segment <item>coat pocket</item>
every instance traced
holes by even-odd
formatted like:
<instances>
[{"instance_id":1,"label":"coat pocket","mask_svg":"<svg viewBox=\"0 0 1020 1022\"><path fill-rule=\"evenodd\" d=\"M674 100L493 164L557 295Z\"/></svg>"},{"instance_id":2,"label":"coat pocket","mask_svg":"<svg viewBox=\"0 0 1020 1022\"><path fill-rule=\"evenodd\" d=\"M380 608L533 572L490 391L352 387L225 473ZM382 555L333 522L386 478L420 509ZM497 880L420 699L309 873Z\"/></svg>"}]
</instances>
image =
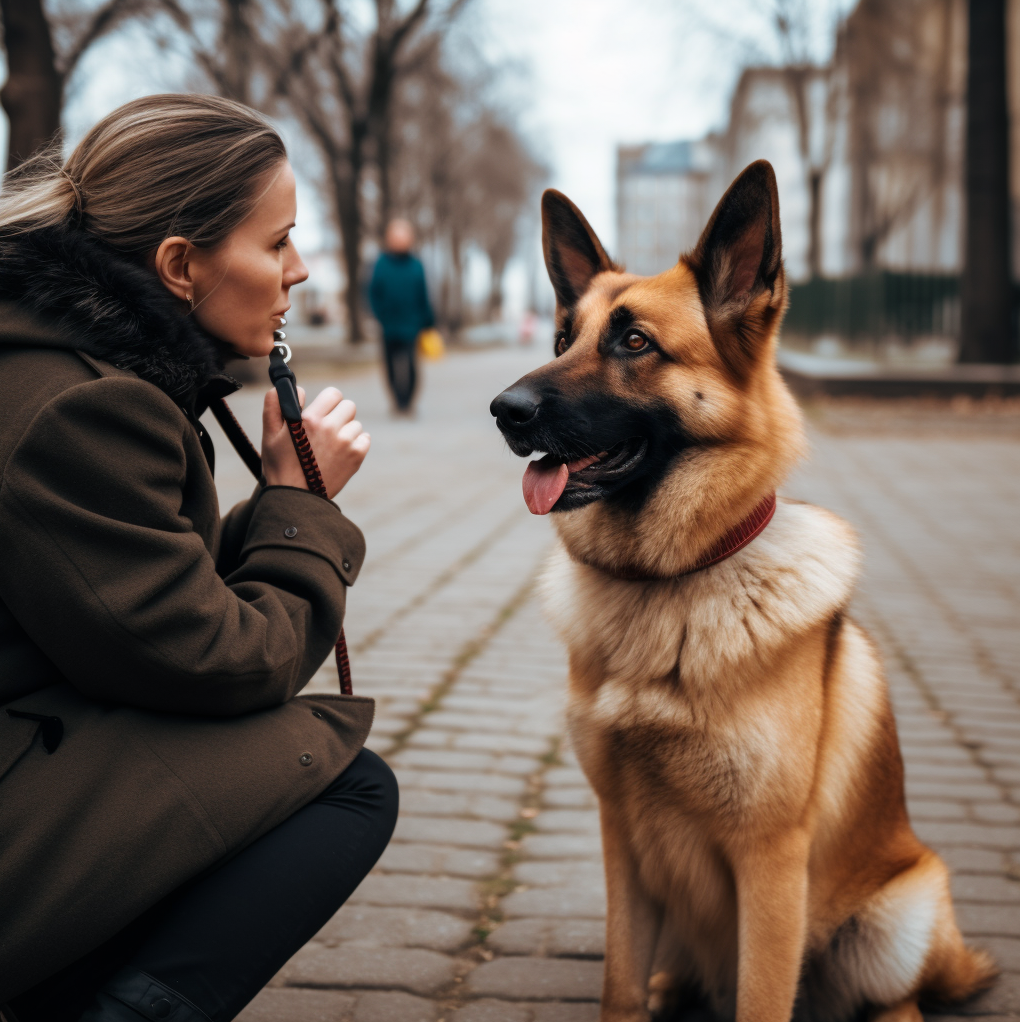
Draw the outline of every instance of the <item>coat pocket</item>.
<instances>
[{"instance_id":1,"label":"coat pocket","mask_svg":"<svg viewBox=\"0 0 1020 1022\"><path fill-rule=\"evenodd\" d=\"M6 712L6 706L0 709L0 780L4 777L28 750L31 746L39 729L39 722L31 720L11 717Z\"/></svg>"}]
</instances>

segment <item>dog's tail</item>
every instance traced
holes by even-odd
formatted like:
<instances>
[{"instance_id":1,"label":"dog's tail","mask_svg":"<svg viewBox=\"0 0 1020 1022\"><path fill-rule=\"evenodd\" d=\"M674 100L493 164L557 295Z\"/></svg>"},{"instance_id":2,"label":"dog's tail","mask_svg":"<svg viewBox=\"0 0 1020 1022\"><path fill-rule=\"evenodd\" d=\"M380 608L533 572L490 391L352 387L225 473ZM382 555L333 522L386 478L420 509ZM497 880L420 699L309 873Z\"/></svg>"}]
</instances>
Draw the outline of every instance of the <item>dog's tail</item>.
<instances>
[{"instance_id":1,"label":"dog's tail","mask_svg":"<svg viewBox=\"0 0 1020 1022\"><path fill-rule=\"evenodd\" d=\"M944 1003L955 1003L964 1001L993 985L999 974L999 969L991 955L984 951L966 946L958 932L952 946L943 957L938 972L929 979L922 994L924 1000L930 999Z\"/></svg>"}]
</instances>

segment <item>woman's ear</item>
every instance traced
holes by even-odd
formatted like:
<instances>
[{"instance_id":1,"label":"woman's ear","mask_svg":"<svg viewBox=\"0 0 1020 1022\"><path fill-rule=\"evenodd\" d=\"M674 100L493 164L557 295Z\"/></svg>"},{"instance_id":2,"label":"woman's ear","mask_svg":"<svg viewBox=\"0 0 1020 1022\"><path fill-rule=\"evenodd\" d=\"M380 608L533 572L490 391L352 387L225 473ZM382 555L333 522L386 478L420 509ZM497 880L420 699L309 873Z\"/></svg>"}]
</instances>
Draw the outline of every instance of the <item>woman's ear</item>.
<instances>
[{"instance_id":1,"label":"woman's ear","mask_svg":"<svg viewBox=\"0 0 1020 1022\"><path fill-rule=\"evenodd\" d=\"M184 301L192 302L194 298L194 283L191 276L190 257L193 250L188 241L182 237L175 236L165 239L157 248L154 259L154 268L161 281L175 296Z\"/></svg>"}]
</instances>

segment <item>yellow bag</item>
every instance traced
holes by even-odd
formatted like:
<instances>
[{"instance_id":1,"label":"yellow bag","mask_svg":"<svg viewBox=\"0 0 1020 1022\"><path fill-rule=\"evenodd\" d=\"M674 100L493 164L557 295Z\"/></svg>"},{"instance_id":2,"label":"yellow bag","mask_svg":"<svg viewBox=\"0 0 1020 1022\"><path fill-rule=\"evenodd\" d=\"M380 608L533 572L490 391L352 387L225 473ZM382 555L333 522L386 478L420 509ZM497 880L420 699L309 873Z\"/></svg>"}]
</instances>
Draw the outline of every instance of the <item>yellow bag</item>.
<instances>
[{"instance_id":1,"label":"yellow bag","mask_svg":"<svg viewBox=\"0 0 1020 1022\"><path fill-rule=\"evenodd\" d=\"M417 339L419 351L423 358L434 361L443 358L445 351L445 346L442 335L434 328L429 328L420 332Z\"/></svg>"}]
</instances>

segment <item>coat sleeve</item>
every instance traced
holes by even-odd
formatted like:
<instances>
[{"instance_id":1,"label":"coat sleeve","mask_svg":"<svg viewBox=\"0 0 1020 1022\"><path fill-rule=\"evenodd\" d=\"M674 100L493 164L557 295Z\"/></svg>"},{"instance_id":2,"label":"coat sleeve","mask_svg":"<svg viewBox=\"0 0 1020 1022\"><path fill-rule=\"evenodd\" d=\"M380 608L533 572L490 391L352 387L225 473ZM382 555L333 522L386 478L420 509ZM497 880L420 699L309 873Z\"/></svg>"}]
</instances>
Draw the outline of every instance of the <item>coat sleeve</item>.
<instances>
[{"instance_id":1,"label":"coat sleeve","mask_svg":"<svg viewBox=\"0 0 1020 1022\"><path fill-rule=\"evenodd\" d=\"M138 379L108 378L70 388L42 409L10 457L0 487L0 530L6 550L0 566L0 595L29 635L75 687L90 697L153 710L228 716L282 704L300 690L328 654L341 628L346 584L352 583L364 555L364 538L335 505L307 491L288 487L267 487L254 503L236 566L222 579L211 554L181 507L189 465L185 452L186 418L166 395Z\"/></svg>"},{"instance_id":2,"label":"coat sleeve","mask_svg":"<svg viewBox=\"0 0 1020 1022\"><path fill-rule=\"evenodd\" d=\"M435 325L435 321L434 314L430 303L423 264L418 260L417 269L418 269L417 278L418 299L421 316L422 329L429 328Z\"/></svg>"},{"instance_id":3,"label":"coat sleeve","mask_svg":"<svg viewBox=\"0 0 1020 1022\"><path fill-rule=\"evenodd\" d=\"M371 308L375 318L381 322L386 312L385 301L385 288L383 262L380 257L375 263L369 288L369 296Z\"/></svg>"},{"instance_id":4,"label":"coat sleeve","mask_svg":"<svg viewBox=\"0 0 1020 1022\"><path fill-rule=\"evenodd\" d=\"M221 519L219 541L216 551L216 565L218 574L223 578L238 567L250 523L262 491L261 485L257 485L251 497L238 503Z\"/></svg>"}]
</instances>

